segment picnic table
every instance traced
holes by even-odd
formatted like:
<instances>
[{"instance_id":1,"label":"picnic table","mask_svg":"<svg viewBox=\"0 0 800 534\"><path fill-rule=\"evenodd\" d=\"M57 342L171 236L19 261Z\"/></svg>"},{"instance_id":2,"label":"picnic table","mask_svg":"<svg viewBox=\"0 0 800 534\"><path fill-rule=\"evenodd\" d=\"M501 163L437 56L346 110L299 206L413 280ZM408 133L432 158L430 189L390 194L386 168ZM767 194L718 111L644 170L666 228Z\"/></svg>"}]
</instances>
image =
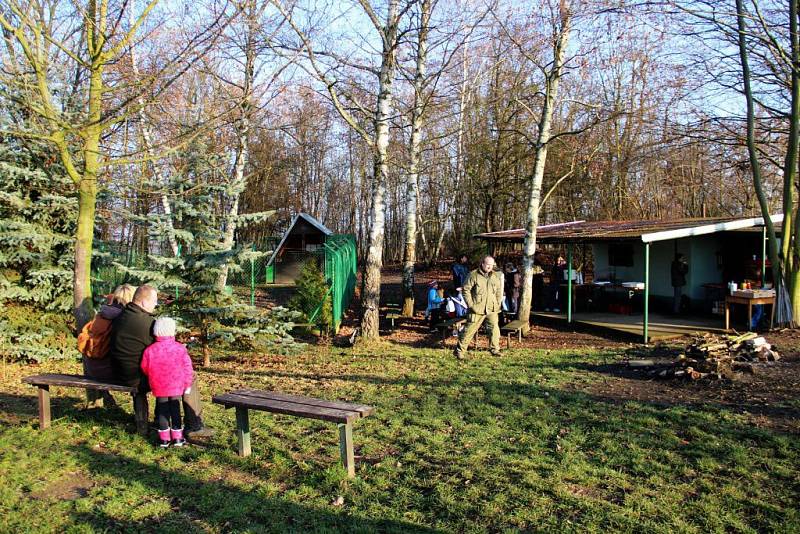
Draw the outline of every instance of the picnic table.
<instances>
[{"instance_id":1,"label":"picnic table","mask_svg":"<svg viewBox=\"0 0 800 534\"><path fill-rule=\"evenodd\" d=\"M249 410L257 410L306 418L322 420L337 423L339 432L341 459L349 477L355 477L354 455L352 431L354 422L374 413L374 407L360 404L326 400L271 391L248 389L241 389L213 396L212 402L223 405L226 409L235 407L238 444L238 454L243 457L251 454Z\"/></svg>"}]
</instances>

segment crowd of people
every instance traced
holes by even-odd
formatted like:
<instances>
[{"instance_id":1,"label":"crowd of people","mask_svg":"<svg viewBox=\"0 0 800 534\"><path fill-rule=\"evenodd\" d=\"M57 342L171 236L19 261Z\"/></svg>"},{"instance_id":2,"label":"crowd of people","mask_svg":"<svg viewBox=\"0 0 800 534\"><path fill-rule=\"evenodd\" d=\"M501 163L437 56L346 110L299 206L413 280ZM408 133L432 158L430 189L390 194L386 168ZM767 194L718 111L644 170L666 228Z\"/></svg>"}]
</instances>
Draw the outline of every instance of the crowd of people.
<instances>
[{"instance_id":1,"label":"crowd of people","mask_svg":"<svg viewBox=\"0 0 800 534\"><path fill-rule=\"evenodd\" d=\"M500 320L514 320L518 314L522 283L522 274L514 262L506 262L501 270L495 270L495 259L490 256L483 257L478 268L471 271L468 256L462 255L451 266L452 284L448 289L438 280L432 280L428 283L425 316L431 330L446 319L466 317L467 322L453 333L460 338L454 355L460 359L464 357L467 347L484 322L488 323L492 331L490 338L491 354L499 354ZM541 258L535 257L533 273L533 309L560 312L561 287L565 280L567 261L560 255L554 259L548 285L545 284Z\"/></svg>"},{"instance_id":2,"label":"crowd of people","mask_svg":"<svg viewBox=\"0 0 800 534\"><path fill-rule=\"evenodd\" d=\"M182 447L188 437L208 437L214 432L203 424L202 407L197 383L186 347L175 339L176 323L173 318L153 316L159 300L157 290L147 284L137 288L126 284L118 287L101 307L94 319L83 328L78 339L78 347L83 356L84 374L91 378L138 388L143 393L152 392L156 399L156 423L160 447ZM115 399L107 392L103 392L103 401L111 406ZM184 414L181 418L181 404Z\"/></svg>"}]
</instances>

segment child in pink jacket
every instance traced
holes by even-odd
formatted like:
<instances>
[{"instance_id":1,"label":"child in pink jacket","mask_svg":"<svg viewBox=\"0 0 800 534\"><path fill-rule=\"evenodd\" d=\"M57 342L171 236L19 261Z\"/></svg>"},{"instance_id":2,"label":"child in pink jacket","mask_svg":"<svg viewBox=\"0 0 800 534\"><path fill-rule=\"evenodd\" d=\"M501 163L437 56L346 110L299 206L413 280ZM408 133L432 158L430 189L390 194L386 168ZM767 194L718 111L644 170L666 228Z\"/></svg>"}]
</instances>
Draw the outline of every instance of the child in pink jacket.
<instances>
[{"instance_id":1,"label":"child in pink jacket","mask_svg":"<svg viewBox=\"0 0 800 534\"><path fill-rule=\"evenodd\" d=\"M144 350L141 367L148 379L151 390L156 398L156 413L160 443L160 447L165 448L171 446L180 447L185 445L180 409L180 401L183 394L189 393L193 378L192 364L186 347L175 340L176 326L174 319L167 317L162 317L155 320L153 331L156 341Z\"/></svg>"}]
</instances>

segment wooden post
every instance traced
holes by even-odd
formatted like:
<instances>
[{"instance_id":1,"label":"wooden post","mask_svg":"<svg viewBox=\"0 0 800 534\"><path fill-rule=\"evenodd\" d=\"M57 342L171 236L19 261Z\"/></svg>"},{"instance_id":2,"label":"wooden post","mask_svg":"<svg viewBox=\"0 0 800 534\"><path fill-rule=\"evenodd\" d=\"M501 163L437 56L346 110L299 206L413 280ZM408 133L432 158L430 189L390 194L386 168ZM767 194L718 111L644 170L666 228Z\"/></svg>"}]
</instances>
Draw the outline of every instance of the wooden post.
<instances>
[{"instance_id":1,"label":"wooden post","mask_svg":"<svg viewBox=\"0 0 800 534\"><path fill-rule=\"evenodd\" d=\"M572 323L572 276L573 272L572 261L573 244L569 242L567 255L568 269L567 292L567 317L568 323Z\"/></svg>"},{"instance_id":2,"label":"wooden post","mask_svg":"<svg viewBox=\"0 0 800 534\"><path fill-rule=\"evenodd\" d=\"M48 385L38 385L38 391L39 417L40 431L50 427L51 419L50 394Z\"/></svg>"},{"instance_id":3,"label":"wooden post","mask_svg":"<svg viewBox=\"0 0 800 534\"><path fill-rule=\"evenodd\" d=\"M141 392L139 393L133 393L134 413L137 431L142 436L147 437L149 433L149 407L146 393Z\"/></svg>"},{"instance_id":4,"label":"wooden post","mask_svg":"<svg viewBox=\"0 0 800 534\"><path fill-rule=\"evenodd\" d=\"M349 422L345 424L338 424L340 440L340 451L342 462L347 472L348 478L353 478L355 474L354 455L352 433L352 423Z\"/></svg>"},{"instance_id":5,"label":"wooden post","mask_svg":"<svg viewBox=\"0 0 800 534\"><path fill-rule=\"evenodd\" d=\"M251 443L250 436L249 415L248 408L238 406L235 408L236 412L238 446L238 455L245 458L251 454Z\"/></svg>"},{"instance_id":6,"label":"wooden post","mask_svg":"<svg viewBox=\"0 0 800 534\"><path fill-rule=\"evenodd\" d=\"M650 257L650 242L645 243L644 268L644 275L645 281L643 311L643 341L646 346L649 341L649 300L650 288L649 279Z\"/></svg>"}]
</instances>

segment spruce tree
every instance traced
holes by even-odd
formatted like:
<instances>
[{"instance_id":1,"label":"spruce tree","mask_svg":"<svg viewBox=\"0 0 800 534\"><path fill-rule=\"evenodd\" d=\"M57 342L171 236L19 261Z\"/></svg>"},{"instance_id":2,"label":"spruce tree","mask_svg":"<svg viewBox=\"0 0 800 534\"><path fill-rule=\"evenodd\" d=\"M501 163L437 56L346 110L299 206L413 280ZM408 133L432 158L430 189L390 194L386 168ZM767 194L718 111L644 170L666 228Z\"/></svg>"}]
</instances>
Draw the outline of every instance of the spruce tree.
<instances>
[{"instance_id":1,"label":"spruce tree","mask_svg":"<svg viewBox=\"0 0 800 534\"><path fill-rule=\"evenodd\" d=\"M155 191L168 192L171 205L171 225L180 250L179 256L174 256L166 242L167 215L163 213L150 213L147 220L154 249L150 254L148 268L131 268L118 263L117 267L125 271L136 282L153 284L164 294L175 295L174 299L164 307L163 312L179 319L183 328L191 334L191 345L200 348L205 366L210 365L213 344L222 341L238 344L240 348L289 352L300 348L289 334L299 314L283 308L261 310L244 302L233 292L217 286L217 281L224 265L231 273L241 270L240 266L264 255L238 243L228 251L223 245L224 231L219 203L226 186L224 181L215 182L214 175L222 165L201 140L194 140L182 156L187 163L180 172L171 176L168 184L151 184ZM241 214L236 220L237 228L262 221L272 213Z\"/></svg>"},{"instance_id":2,"label":"spruce tree","mask_svg":"<svg viewBox=\"0 0 800 534\"><path fill-rule=\"evenodd\" d=\"M72 269L74 258L74 238L77 204L70 182L60 165L55 162L51 150L34 141L6 137L0 143L0 302L2 309L0 316L0 351L13 358L40 361L53 358L78 357L65 313L72 309Z\"/></svg>"},{"instance_id":3,"label":"spruce tree","mask_svg":"<svg viewBox=\"0 0 800 534\"><path fill-rule=\"evenodd\" d=\"M332 303L328 285L320 268L319 259L315 256L305 262L295 283L295 294L289 302L289 307L303 314L305 321L319 326L320 332L324 335L330 332L333 327Z\"/></svg>"}]
</instances>

